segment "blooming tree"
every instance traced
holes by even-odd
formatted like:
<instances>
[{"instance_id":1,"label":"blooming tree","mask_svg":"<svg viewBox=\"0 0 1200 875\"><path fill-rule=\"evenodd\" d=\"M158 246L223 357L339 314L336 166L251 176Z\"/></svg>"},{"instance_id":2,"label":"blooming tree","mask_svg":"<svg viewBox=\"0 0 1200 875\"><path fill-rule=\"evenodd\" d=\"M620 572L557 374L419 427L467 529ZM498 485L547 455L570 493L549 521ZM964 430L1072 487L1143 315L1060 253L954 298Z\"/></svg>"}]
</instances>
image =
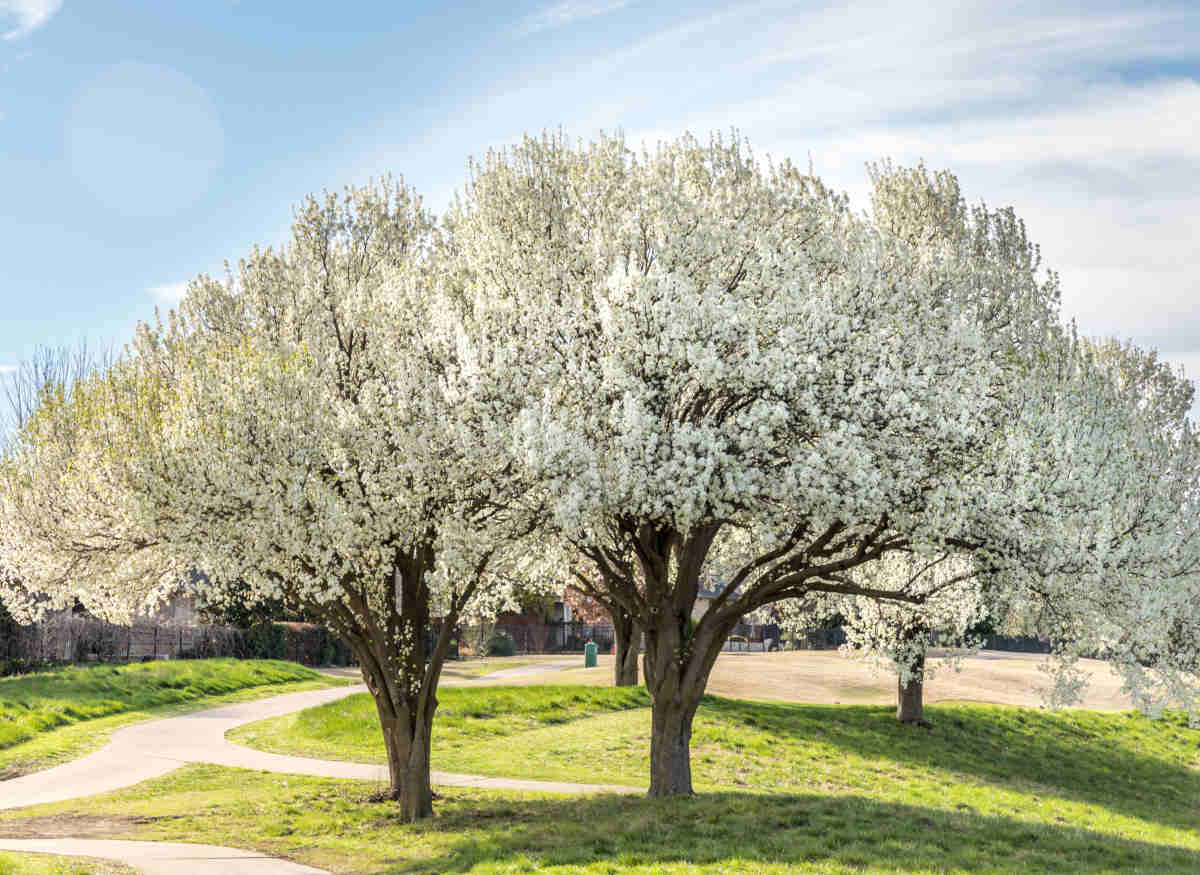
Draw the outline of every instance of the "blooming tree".
<instances>
[{"instance_id":1,"label":"blooming tree","mask_svg":"<svg viewBox=\"0 0 1200 875\"><path fill-rule=\"evenodd\" d=\"M924 591L931 595L919 603L864 596L828 597L818 600L819 607L810 600L793 600L776 605L784 628L794 633L805 628L815 611L840 614L847 639L843 650L865 656L879 667L896 673L898 680L897 718L901 722L924 726L923 689L925 681L932 677L936 668L925 661L931 633L944 640L969 647L977 644L966 637L969 629L981 619L984 609L983 592L975 569L969 561L948 552L933 556L896 552L854 570L852 577L869 590L892 590L917 595ZM948 662L955 663L961 651L949 655Z\"/></svg>"},{"instance_id":2,"label":"blooming tree","mask_svg":"<svg viewBox=\"0 0 1200 875\"><path fill-rule=\"evenodd\" d=\"M390 792L410 820L432 813L428 752L439 676L458 618L492 612L506 603L514 575L514 543L530 531L537 514L496 446L491 421L466 395L455 349L454 304L436 293L436 240L432 221L409 190L386 181L381 185L303 202L289 243L279 251L255 249L223 283L202 275L164 326L141 326L130 356L58 404L43 405L6 461L8 489L0 549L19 576L58 604L74 596L110 615L156 597L164 584L195 564L208 573L203 599L274 598L327 624L354 650L379 713L391 776Z\"/></svg>"},{"instance_id":3,"label":"blooming tree","mask_svg":"<svg viewBox=\"0 0 1200 875\"><path fill-rule=\"evenodd\" d=\"M485 157L449 219L458 290L469 303L461 345L477 370L476 396L512 424L514 461L546 490L554 533L593 563L609 592L646 631L645 675L652 696L651 795L691 792L689 738L706 679L727 635L743 615L774 601L828 592L922 604L936 593L929 586L879 587L849 573L898 550L967 554L1005 588L1064 602L1079 577L1079 550L1096 563L1111 493L1076 476L1104 464L1094 453L1122 442L1120 417L1098 416L1095 442L1076 444L1078 402L1110 404L1087 394L1080 357L1058 320L1056 279L1040 275L1037 252L1011 211L967 210L951 176L876 168L873 214L856 217L845 201L787 163L763 169L740 142L682 140L636 155L617 137L574 148L561 137L543 137ZM1153 517L1133 522L1120 551L1142 568L1154 541L1141 538L1178 512L1165 497ZM691 617L701 584L721 590L698 622Z\"/></svg>"},{"instance_id":4,"label":"blooming tree","mask_svg":"<svg viewBox=\"0 0 1200 875\"><path fill-rule=\"evenodd\" d=\"M1054 684L1046 691L1052 707L1076 703L1086 680L1073 666L1081 655L1104 654L1126 679L1126 688L1140 709L1153 715L1169 704L1186 710L1193 723L1200 723L1200 637L1200 512L1200 440L1187 416L1195 390L1190 382L1155 355L1132 345L1076 339L1052 357L1062 379L1031 390L1030 405L1041 411L1041 418L1027 417L1028 437L1039 449L1037 463L1056 477L1043 499L1054 511L1038 518L1025 517L1027 549L1021 574L1010 568L1005 588L988 589L994 615L1005 616L1016 606L1033 605L1049 625L1059 658L1050 669Z\"/></svg>"}]
</instances>

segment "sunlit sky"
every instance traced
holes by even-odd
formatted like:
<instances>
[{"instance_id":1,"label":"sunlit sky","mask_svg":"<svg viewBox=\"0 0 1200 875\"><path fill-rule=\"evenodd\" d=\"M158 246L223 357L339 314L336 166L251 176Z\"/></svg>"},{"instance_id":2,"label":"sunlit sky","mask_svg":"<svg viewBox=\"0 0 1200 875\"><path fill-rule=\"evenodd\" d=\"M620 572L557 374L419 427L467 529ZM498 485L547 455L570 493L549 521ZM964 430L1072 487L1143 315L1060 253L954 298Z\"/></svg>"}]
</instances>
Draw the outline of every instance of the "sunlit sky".
<instances>
[{"instance_id":1,"label":"sunlit sky","mask_svg":"<svg viewBox=\"0 0 1200 875\"><path fill-rule=\"evenodd\" d=\"M124 344L138 322L176 300L187 280L287 236L292 206L307 193L365 182L388 171L404 177L439 212L466 178L466 158L548 128L584 139L621 129L632 144L737 127L760 156L790 157L867 207L865 161L886 158L955 171L969 200L1014 206L1062 282L1064 311L1087 334L1133 339L1200 378L1200 4L1194 2L989 2L708 4L594 0L556 3L430 4L240 0L113 2L109 0L0 0L0 371L12 368L43 344Z\"/></svg>"}]
</instances>

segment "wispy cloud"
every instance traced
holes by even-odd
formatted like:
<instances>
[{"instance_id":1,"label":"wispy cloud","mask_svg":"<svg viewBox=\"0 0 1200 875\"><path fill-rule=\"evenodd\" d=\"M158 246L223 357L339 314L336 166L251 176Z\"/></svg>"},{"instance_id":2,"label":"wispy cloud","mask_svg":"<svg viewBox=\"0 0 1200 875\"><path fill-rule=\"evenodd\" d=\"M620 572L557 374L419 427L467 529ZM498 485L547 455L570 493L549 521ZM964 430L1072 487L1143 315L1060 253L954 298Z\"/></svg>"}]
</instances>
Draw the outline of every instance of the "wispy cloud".
<instances>
[{"instance_id":1,"label":"wispy cloud","mask_svg":"<svg viewBox=\"0 0 1200 875\"><path fill-rule=\"evenodd\" d=\"M150 294L158 304L172 307L180 303L187 291L187 282L158 285L149 289Z\"/></svg>"},{"instance_id":2,"label":"wispy cloud","mask_svg":"<svg viewBox=\"0 0 1200 875\"><path fill-rule=\"evenodd\" d=\"M14 373L18 371L18 366L14 365L0 365L0 376Z\"/></svg>"},{"instance_id":3,"label":"wispy cloud","mask_svg":"<svg viewBox=\"0 0 1200 875\"><path fill-rule=\"evenodd\" d=\"M13 40L25 38L42 26L61 8L62 0L0 0L0 19L15 19L15 28L2 34L5 40Z\"/></svg>"},{"instance_id":4,"label":"wispy cloud","mask_svg":"<svg viewBox=\"0 0 1200 875\"><path fill-rule=\"evenodd\" d=\"M1064 314L1088 334L1113 335L1156 348L1196 378L1200 373L1200 250L1195 243L1195 197L1186 182L1200 177L1200 144L1193 132L1200 113L1200 9L1193 0L1163 0L1150 7L1121 0L1095 0L1085 16L1068 0L1001 5L985 0L931 0L897 15L881 0L852 4L750 0L737 6L681 17L665 28L637 34L623 47L586 58L550 77L541 71L488 96L488 116L518 131L561 125L569 135L586 137L621 127L634 147L691 131L703 140L710 131L736 128L752 142L755 154L815 163L816 172L865 208L868 185L863 163L885 157L955 171L969 200L1014 206L1062 282ZM533 17L552 27L554 6ZM487 134L493 144L503 138L493 126Z\"/></svg>"},{"instance_id":5,"label":"wispy cloud","mask_svg":"<svg viewBox=\"0 0 1200 875\"><path fill-rule=\"evenodd\" d=\"M606 14L628 6L632 0L567 0L544 8L527 16L518 23L517 31L525 35L567 26L583 20Z\"/></svg>"}]
</instances>

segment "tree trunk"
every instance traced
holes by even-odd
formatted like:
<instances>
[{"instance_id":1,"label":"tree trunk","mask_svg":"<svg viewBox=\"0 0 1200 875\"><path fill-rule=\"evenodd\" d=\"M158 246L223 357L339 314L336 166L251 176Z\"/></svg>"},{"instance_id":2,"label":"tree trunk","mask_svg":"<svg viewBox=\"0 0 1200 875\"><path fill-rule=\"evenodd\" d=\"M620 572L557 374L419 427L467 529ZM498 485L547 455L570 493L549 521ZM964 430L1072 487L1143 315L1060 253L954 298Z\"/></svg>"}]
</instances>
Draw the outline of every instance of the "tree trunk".
<instances>
[{"instance_id":1,"label":"tree trunk","mask_svg":"<svg viewBox=\"0 0 1200 875\"><path fill-rule=\"evenodd\" d=\"M412 720L394 719L383 721L382 725L389 768L389 797L398 803L403 822L412 822L433 815L433 794L430 780L429 747L431 720L418 717Z\"/></svg>"},{"instance_id":2,"label":"tree trunk","mask_svg":"<svg viewBox=\"0 0 1200 875\"><path fill-rule=\"evenodd\" d=\"M730 629L705 624L692 628L687 621L663 620L647 629L644 673L651 698L652 724L649 796L689 795L693 793L690 764L690 742L694 717L701 702L710 672Z\"/></svg>"},{"instance_id":3,"label":"tree trunk","mask_svg":"<svg viewBox=\"0 0 1200 875\"><path fill-rule=\"evenodd\" d=\"M652 728L649 796L689 795L693 793L690 763L690 742L693 721L698 703L693 704L677 698L659 697L652 702Z\"/></svg>"},{"instance_id":4,"label":"tree trunk","mask_svg":"<svg viewBox=\"0 0 1200 875\"><path fill-rule=\"evenodd\" d=\"M422 662L420 676L410 677L407 672L402 674L399 684L391 685L368 666L379 664L378 658L371 664L360 656L364 679L375 701L385 745L389 774L389 786L385 796L399 803L401 820L410 822L432 815L432 789L430 779L430 740L437 700L433 692L427 695L423 709L420 694L405 696L403 690L419 690L429 682Z\"/></svg>"},{"instance_id":5,"label":"tree trunk","mask_svg":"<svg viewBox=\"0 0 1200 875\"><path fill-rule=\"evenodd\" d=\"M423 573L428 564L419 555L398 563L395 578L395 602L387 607L376 623L364 623L365 628L347 637L362 666L362 675L376 704L388 759L389 787L386 796L399 804L399 815L406 823L433 815L433 795L430 778L430 745L433 722L438 703L436 692L450 638L458 617L458 606L452 606L444 618L432 651L426 649L426 630L429 625L429 597Z\"/></svg>"},{"instance_id":6,"label":"tree trunk","mask_svg":"<svg viewBox=\"0 0 1200 875\"><path fill-rule=\"evenodd\" d=\"M898 696L897 719L902 723L923 726L927 725L923 713L923 691L924 655L916 659L911 670L911 678L906 684L902 675L898 680Z\"/></svg>"},{"instance_id":7,"label":"tree trunk","mask_svg":"<svg viewBox=\"0 0 1200 875\"><path fill-rule=\"evenodd\" d=\"M614 608L613 613L614 638L614 682L617 687L637 686L638 682L638 659L640 651L641 632L632 616Z\"/></svg>"}]
</instances>

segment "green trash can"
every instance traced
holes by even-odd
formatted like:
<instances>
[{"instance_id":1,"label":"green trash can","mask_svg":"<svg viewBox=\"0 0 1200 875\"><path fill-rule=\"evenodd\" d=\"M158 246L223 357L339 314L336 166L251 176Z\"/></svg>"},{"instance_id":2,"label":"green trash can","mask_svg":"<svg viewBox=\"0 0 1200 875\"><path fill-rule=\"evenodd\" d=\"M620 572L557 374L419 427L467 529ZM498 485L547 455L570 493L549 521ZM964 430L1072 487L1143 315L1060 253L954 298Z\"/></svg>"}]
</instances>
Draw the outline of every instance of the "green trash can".
<instances>
[{"instance_id":1,"label":"green trash can","mask_svg":"<svg viewBox=\"0 0 1200 875\"><path fill-rule=\"evenodd\" d=\"M597 645L593 642L588 642L585 646L585 668L597 667Z\"/></svg>"}]
</instances>

